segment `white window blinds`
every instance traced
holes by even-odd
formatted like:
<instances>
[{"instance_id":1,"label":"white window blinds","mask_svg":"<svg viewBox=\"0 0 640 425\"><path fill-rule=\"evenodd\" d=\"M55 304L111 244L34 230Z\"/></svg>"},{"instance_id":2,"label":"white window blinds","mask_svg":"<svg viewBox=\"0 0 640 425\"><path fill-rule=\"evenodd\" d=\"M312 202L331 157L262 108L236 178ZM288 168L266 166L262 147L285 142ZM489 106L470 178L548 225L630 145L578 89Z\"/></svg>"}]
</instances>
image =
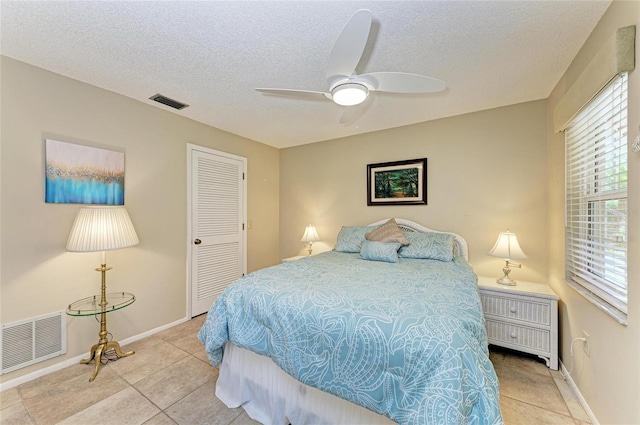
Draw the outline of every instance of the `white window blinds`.
<instances>
[{"instance_id":1,"label":"white window blinds","mask_svg":"<svg viewBox=\"0 0 640 425\"><path fill-rule=\"evenodd\" d=\"M627 310L627 74L623 73L615 77L571 122L565 131L566 161L565 245L567 281L577 284L581 292L606 311L625 322Z\"/></svg>"}]
</instances>

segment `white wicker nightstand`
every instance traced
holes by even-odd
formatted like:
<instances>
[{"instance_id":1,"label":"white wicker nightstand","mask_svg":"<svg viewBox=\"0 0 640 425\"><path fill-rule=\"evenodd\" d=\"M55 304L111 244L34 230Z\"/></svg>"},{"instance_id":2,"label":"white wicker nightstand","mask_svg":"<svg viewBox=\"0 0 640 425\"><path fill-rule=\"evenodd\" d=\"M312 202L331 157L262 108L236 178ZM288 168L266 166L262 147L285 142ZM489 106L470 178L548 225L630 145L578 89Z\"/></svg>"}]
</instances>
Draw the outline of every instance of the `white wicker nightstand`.
<instances>
[{"instance_id":1,"label":"white wicker nightstand","mask_svg":"<svg viewBox=\"0 0 640 425\"><path fill-rule=\"evenodd\" d=\"M488 339L489 344L537 355L545 360L549 368L558 370L558 296L546 284L518 281L516 286L506 286L498 284L495 277L478 277L479 290L484 312Z\"/></svg>"}]
</instances>

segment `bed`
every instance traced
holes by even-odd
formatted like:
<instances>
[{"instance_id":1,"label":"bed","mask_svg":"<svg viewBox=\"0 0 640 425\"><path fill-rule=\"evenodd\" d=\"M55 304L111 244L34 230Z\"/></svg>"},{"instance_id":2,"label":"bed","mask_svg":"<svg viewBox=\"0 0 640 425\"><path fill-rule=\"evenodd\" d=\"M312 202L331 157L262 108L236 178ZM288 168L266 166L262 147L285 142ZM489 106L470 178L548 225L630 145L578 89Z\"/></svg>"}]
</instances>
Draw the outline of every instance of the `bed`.
<instances>
[{"instance_id":1,"label":"bed","mask_svg":"<svg viewBox=\"0 0 640 425\"><path fill-rule=\"evenodd\" d=\"M477 288L477 278L468 260L467 242L460 235L434 231L408 220L390 219L363 226L344 226L340 232L334 250L253 272L232 283L214 303L198 335L213 365L220 367L215 395L230 408L242 406L252 419L265 424L501 424L497 376L489 359L483 314ZM370 237L394 227L396 241Z\"/></svg>"}]
</instances>

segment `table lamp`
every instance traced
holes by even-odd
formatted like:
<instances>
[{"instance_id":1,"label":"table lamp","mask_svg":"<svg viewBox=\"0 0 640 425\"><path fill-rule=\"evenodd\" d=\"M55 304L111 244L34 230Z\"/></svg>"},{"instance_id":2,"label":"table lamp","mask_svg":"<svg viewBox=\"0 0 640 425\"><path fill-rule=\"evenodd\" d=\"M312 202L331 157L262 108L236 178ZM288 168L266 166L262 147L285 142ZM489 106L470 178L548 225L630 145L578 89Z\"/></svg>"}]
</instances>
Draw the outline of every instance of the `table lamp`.
<instances>
[{"instance_id":1,"label":"table lamp","mask_svg":"<svg viewBox=\"0 0 640 425\"><path fill-rule=\"evenodd\" d=\"M516 286L516 281L511 279L509 276L510 270L511 272L510 265L521 269L521 264L513 263L509 260L516 259L526 259L527 257L522 250L519 245L516 235L508 230L505 232L501 232L494 246L488 254L492 256L501 258L506 261L505 267L502 269L504 276L496 280L496 282L503 285L512 286Z\"/></svg>"},{"instance_id":2,"label":"table lamp","mask_svg":"<svg viewBox=\"0 0 640 425\"><path fill-rule=\"evenodd\" d=\"M106 290L106 272L112 268L106 266L106 251L130 247L138 244L139 240L127 211L124 206L93 206L91 207L81 207L77 214L68 239L66 250L72 252L101 252L101 266L95 270L101 272L101 292L99 308L96 312L100 314L100 324L99 341L91 349L89 358L80 362L86 365L95 359L95 371L89 381L93 381L97 375L101 363L102 355L109 350L114 350L118 358L134 354L133 350L123 354L117 341L108 341L107 336L106 313L108 304Z\"/></svg>"},{"instance_id":3,"label":"table lamp","mask_svg":"<svg viewBox=\"0 0 640 425\"><path fill-rule=\"evenodd\" d=\"M320 240L317 232L314 226L310 225L308 226L307 226L303 235L300 241L303 242L308 242L309 244L308 250L309 256L311 255L312 251L312 243Z\"/></svg>"}]
</instances>

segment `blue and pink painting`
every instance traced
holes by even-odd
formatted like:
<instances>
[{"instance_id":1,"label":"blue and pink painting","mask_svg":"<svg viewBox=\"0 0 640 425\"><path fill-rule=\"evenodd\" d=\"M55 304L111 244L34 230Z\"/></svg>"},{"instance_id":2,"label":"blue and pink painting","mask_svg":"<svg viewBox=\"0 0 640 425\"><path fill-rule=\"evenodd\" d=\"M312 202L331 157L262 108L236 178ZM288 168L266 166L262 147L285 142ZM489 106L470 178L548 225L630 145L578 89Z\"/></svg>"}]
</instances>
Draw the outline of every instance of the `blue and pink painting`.
<instances>
[{"instance_id":1,"label":"blue and pink painting","mask_svg":"<svg viewBox=\"0 0 640 425\"><path fill-rule=\"evenodd\" d=\"M46 159L46 179L45 202L50 203L124 205L124 186L125 166L124 153L49 139L45 139Z\"/></svg>"}]
</instances>

